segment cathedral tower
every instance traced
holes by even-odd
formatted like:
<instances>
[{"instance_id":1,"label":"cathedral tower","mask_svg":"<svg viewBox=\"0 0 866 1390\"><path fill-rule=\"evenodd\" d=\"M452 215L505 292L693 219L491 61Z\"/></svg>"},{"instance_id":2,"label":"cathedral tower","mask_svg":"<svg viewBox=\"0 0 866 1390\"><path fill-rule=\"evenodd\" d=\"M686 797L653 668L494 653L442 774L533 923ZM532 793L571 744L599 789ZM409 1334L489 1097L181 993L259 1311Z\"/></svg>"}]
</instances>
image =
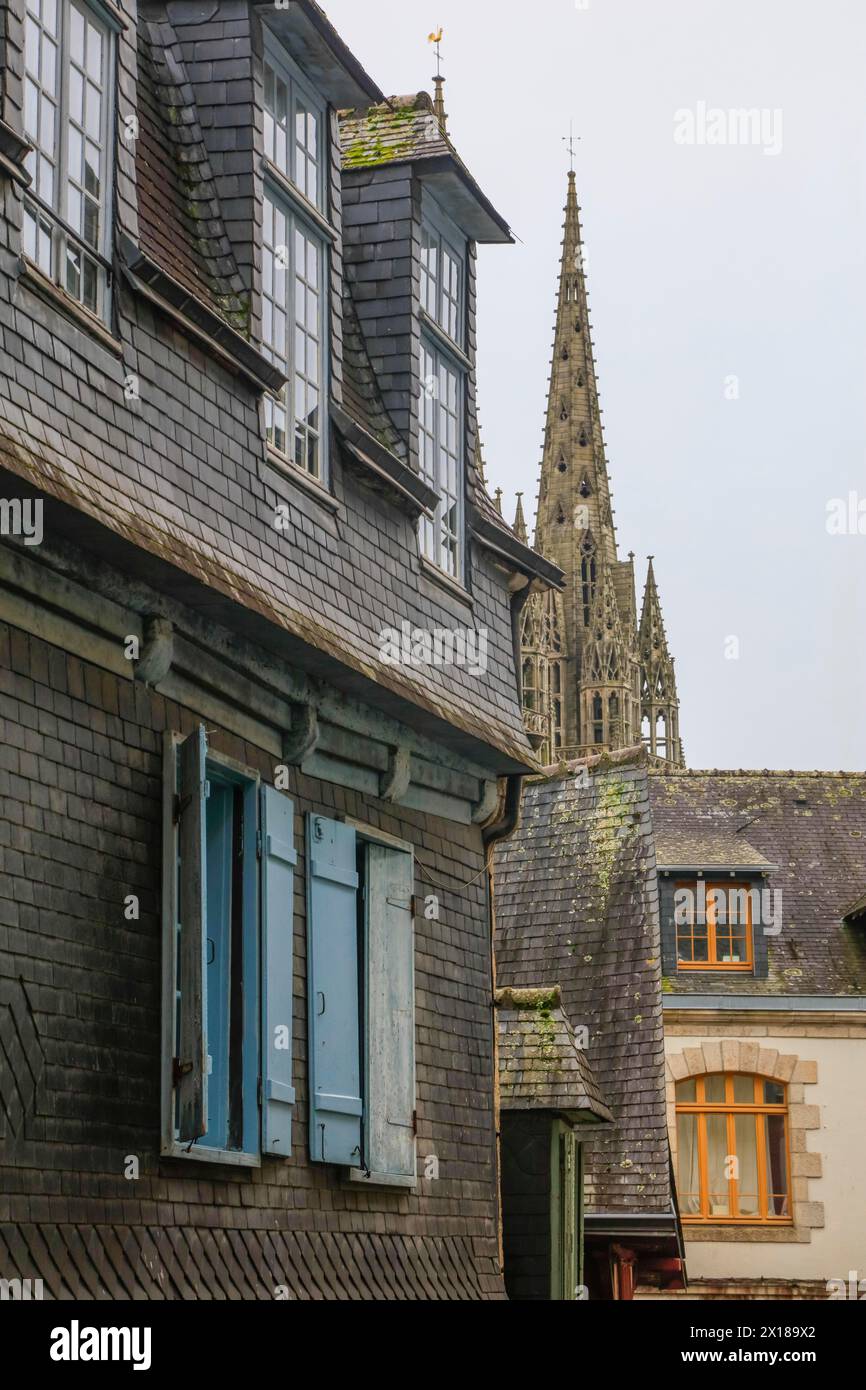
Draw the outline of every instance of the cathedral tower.
<instances>
[{"instance_id":1,"label":"cathedral tower","mask_svg":"<svg viewBox=\"0 0 866 1390\"><path fill-rule=\"evenodd\" d=\"M672 660L669 655L651 563L641 625L638 630L633 556L621 561L618 556L591 335L575 174L569 175L556 320L534 546L565 572L564 593L534 595L525 606L523 623L524 697L527 724L548 763L601 751L629 747L643 740L656 758L682 766L678 704ZM515 529L526 528L520 500Z\"/></svg>"}]
</instances>

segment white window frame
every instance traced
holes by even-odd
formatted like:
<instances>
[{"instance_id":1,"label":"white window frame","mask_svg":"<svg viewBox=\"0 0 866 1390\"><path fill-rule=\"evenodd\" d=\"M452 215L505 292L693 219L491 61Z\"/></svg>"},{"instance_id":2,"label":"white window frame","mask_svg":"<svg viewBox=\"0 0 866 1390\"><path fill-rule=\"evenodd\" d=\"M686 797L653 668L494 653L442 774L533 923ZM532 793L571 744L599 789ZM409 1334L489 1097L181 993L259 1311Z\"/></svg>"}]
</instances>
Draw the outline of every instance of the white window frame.
<instances>
[{"instance_id":1,"label":"white window frame","mask_svg":"<svg viewBox=\"0 0 866 1390\"><path fill-rule=\"evenodd\" d=\"M263 75L262 99L265 116L264 148L266 165L271 165L297 191L298 195L323 214L327 207L327 160L328 138L327 105L317 94L279 42L266 28L264 34ZM286 86L288 109L291 118L286 133L286 142L288 159L285 167L267 152L267 123L270 118L265 105L265 70L268 66ZM298 178L298 143L296 137L296 107L299 100L317 118L318 129L316 198L310 198L306 190L306 179L301 183Z\"/></svg>"},{"instance_id":2,"label":"white window frame","mask_svg":"<svg viewBox=\"0 0 866 1390\"><path fill-rule=\"evenodd\" d=\"M466 479L465 422L466 370L432 335L422 332L420 352L419 461L421 477L437 492L438 499L433 519L422 516L419 521L419 542L422 558L449 578L461 584L465 577L465 491ZM441 438L443 418L449 416L456 419L455 492L451 491L443 477L443 449ZM456 506L456 523L452 532L455 548L455 559L453 567L443 563L443 522L452 505ZM451 373L455 381L455 411L447 400L442 405L441 372ZM426 455L426 440L431 442L432 467L428 462Z\"/></svg>"},{"instance_id":3,"label":"white window frame","mask_svg":"<svg viewBox=\"0 0 866 1390\"><path fill-rule=\"evenodd\" d=\"M329 242L281 188L266 180L263 197L286 221L286 241L273 246L273 261L270 290L267 285L266 258L272 254L266 242L264 208L262 240L262 345L265 356L288 376L287 384L279 395L269 394L263 404L265 433L269 452L281 463L322 484L328 481L328 445L329 355L327 297L329 289ZM318 376L318 468L314 472L296 458L295 439L298 422L296 411L298 382L303 382L305 391L310 378L297 371L297 332L302 331L306 342L310 335L296 322L298 279L296 232L315 245L318 253L318 283L316 287L319 309L317 366ZM273 318L269 337L268 318L277 309L285 314L285 345L282 352L272 341ZM280 449L272 429L275 413L280 410L285 414L285 446ZM278 275L284 276L286 284L285 306L281 309L273 294ZM309 437L308 427L304 426L304 439ZM280 246L284 248L281 265Z\"/></svg>"},{"instance_id":4,"label":"white window frame","mask_svg":"<svg viewBox=\"0 0 866 1390\"><path fill-rule=\"evenodd\" d=\"M34 85L40 94L43 71L35 81L27 68L27 41L25 37L24 108L24 134L36 147L24 164L35 180L23 197L21 250L26 259L65 293L73 303L102 322L109 321L111 306L111 258L114 174L116 41L120 26L101 6L88 0L28 0L24 21L25 36L29 30L28 18L38 10L42 18L52 3L56 13L56 32L54 141L50 159L53 164L53 196L49 201L40 194L40 162L48 156L28 124L28 90ZM101 104L98 141L100 157L99 228L98 242L94 247L68 221L68 195L71 67L70 15L75 10L100 33L102 40ZM81 253L81 280L78 294L67 287L67 250L71 246ZM95 266L96 307L84 302L84 257ZM28 249L27 218L35 223L33 245ZM83 182L76 180L84 206ZM42 119L41 100L37 97L40 126ZM86 101L87 80L85 76L82 100ZM82 134L82 149L88 138Z\"/></svg>"},{"instance_id":5,"label":"white window frame","mask_svg":"<svg viewBox=\"0 0 866 1390\"><path fill-rule=\"evenodd\" d=\"M465 236L430 195L425 191L422 198L421 260L421 305L425 313L458 349L464 350L466 331L467 241ZM445 254L457 269L458 282L456 299L449 293L443 275ZM435 270L431 271L428 258L431 252L435 255ZM453 314L448 312L448 306L453 310Z\"/></svg>"},{"instance_id":6,"label":"white window frame","mask_svg":"<svg viewBox=\"0 0 866 1390\"><path fill-rule=\"evenodd\" d=\"M265 214L263 206L261 317L261 335L264 354L289 378L283 392L266 396L263 402L263 426L269 454L276 461L318 484L327 485L329 474L329 338L330 238L325 216L328 200L328 135L327 104L319 98L277 39L265 28L263 74L263 107L266 67L286 85L290 118L286 134L287 161L275 162L267 148L269 116L265 110L264 197L286 220L286 240L269 248L264 233ZM301 382L305 392L312 383L306 373L297 372L297 337L300 330L307 345L310 334L296 322L298 283L296 232L315 245L318 255L318 282L315 287L319 309L317 350L318 402L318 467L311 471L306 460L310 431L306 423L302 427L305 444L303 460L296 458L297 391ZM316 198L311 200L297 178L298 146L294 135L297 101L316 116L318 127ZM285 312L285 340L282 348L272 340L275 311ZM273 293L280 273L286 277L285 306L280 306ZM274 426L281 411L284 415L284 447L280 447ZM282 262L277 252L284 243ZM266 258L273 260L269 273Z\"/></svg>"}]
</instances>

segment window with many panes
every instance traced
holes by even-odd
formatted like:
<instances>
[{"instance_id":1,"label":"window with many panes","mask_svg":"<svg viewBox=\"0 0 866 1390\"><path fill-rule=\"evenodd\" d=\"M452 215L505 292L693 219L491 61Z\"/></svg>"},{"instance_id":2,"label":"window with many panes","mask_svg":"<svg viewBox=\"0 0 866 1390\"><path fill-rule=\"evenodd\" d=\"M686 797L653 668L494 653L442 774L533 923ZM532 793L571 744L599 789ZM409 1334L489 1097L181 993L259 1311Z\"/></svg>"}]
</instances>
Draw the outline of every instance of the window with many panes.
<instances>
[{"instance_id":1,"label":"window with many panes","mask_svg":"<svg viewBox=\"0 0 866 1390\"><path fill-rule=\"evenodd\" d=\"M22 251L42 272L93 313L105 318L109 264L109 219L112 33L83 0L27 0L25 23L24 92L24 132L34 147L25 164L33 180L23 200Z\"/></svg>"},{"instance_id":2,"label":"window with many panes","mask_svg":"<svg viewBox=\"0 0 866 1390\"><path fill-rule=\"evenodd\" d=\"M786 1090L784 1084L757 1076L719 1073L683 1080L676 1086L677 1143L677 1189L683 1219L690 1222L753 1223L781 1223L790 1221L789 1175Z\"/></svg>"},{"instance_id":3,"label":"window with many panes","mask_svg":"<svg viewBox=\"0 0 866 1390\"><path fill-rule=\"evenodd\" d=\"M747 883L717 883L700 881L677 883L674 899L678 970L716 970L749 971L753 968L753 930L752 909L754 889Z\"/></svg>"},{"instance_id":4,"label":"window with many panes","mask_svg":"<svg viewBox=\"0 0 866 1390\"><path fill-rule=\"evenodd\" d=\"M268 444L275 453L319 481L325 477L325 294L327 259L327 239L304 207L304 200L320 209L324 206L324 113L291 64L277 56L269 40L264 61L264 80L266 181L263 210L262 305L262 337L265 354L289 379L282 393L265 398L265 425Z\"/></svg>"},{"instance_id":5,"label":"window with many panes","mask_svg":"<svg viewBox=\"0 0 866 1390\"><path fill-rule=\"evenodd\" d=\"M461 579L463 571L463 504L464 470L463 408L466 386L465 359L462 352L465 313L466 239L433 199L425 196L421 244L421 274L420 303L425 315L442 333L429 329L423 334L421 351L420 462L422 476L440 496L433 518L420 520L420 539L422 555L451 577Z\"/></svg>"},{"instance_id":6,"label":"window with many panes","mask_svg":"<svg viewBox=\"0 0 866 1390\"><path fill-rule=\"evenodd\" d=\"M424 556L451 577L460 578L462 574L462 512L463 462L462 407L465 382L463 372L425 338L421 346L420 461L421 475L438 494L439 500L432 518L422 517L420 524L421 549Z\"/></svg>"}]
</instances>

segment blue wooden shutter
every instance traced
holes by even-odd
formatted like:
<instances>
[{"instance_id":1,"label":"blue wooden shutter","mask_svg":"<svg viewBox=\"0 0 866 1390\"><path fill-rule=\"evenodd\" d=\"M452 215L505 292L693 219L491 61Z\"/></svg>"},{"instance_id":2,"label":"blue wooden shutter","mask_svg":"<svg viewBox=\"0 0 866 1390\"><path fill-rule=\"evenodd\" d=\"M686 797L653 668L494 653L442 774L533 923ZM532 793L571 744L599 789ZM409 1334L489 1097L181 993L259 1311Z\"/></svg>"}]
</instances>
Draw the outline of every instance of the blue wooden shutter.
<instances>
[{"instance_id":1,"label":"blue wooden shutter","mask_svg":"<svg viewBox=\"0 0 866 1390\"><path fill-rule=\"evenodd\" d=\"M356 833L352 827L315 815L308 815L307 836L309 1031L310 1155L312 1160L356 1167L361 1165L361 1122L359 976L357 913Z\"/></svg>"},{"instance_id":2,"label":"blue wooden shutter","mask_svg":"<svg viewBox=\"0 0 866 1390\"><path fill-rule=\"evenodd\" d=\"M207 742L204 726L200 727L180 745L179 756L180 767L178 808L180 873L179 913L180 940L179 961L179 1021L175 1075L179 1140L194 1141L207 1133L207 1056L205 934L206 908L206 772Z\"/></svg>"},{"instance_id":3,"label":"blue wooden shutter","mask_svg":"<svg viewBox=\"0 0 866 1390\"><path fill-rule=\"evenodd\" d=\"M365 1132L368 1166L372 1172L400 1176L416 1176L414 1024L414 921L413 917L414 867L412 854L371 842L367 851L367 1109Z\"/></svg>"},{"instance_id":4,"label":"blue wooden shutter","mask_svg":"<svg viewBox=\"0 0 866 1390\"><path fill-rule=\"evenodd\" d=\"M291 1127L295 1093L292 1082L293 904L294 870L297 856L293 846L294 804L287 797L270 787L263 787L261 794L261 820L262 842L261 876L263 988L262 1027L263 1091L262 1119L262 1153L283 1156L291 1155Z\"/></svg>"}]
</instances>

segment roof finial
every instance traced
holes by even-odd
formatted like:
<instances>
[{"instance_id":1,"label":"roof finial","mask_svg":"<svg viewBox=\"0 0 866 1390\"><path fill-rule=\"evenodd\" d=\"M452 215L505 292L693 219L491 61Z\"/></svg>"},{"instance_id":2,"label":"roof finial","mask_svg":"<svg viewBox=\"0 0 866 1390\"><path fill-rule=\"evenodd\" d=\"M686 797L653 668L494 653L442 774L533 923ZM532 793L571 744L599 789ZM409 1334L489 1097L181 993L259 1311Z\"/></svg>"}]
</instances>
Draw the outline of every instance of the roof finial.
<instances>
[{"instance_id":1,"label":"roof finial","mask_svg":"<svg viewBox=\"0 0 866 1390\"><path fill-rule=\"evenodd\" d=\"M498 487L495 492L494 503L499 514L502 515L502 499L503 491L501 487Z\"/></svg>"},{"instance_id":2,"label":"roof finial","mask_svg":"<svg viewBox=\"0 0 866 1390\"><path fill-rule=\"evenodd\" d=\"M568 137L562 137L563 142L567 144L570 158L570 175L574 175L575 138L573 128L573 120L570 124L570 131ZM578 142L583 138L579 136L576 138Z\"/></svg>"},{"instance_id":3,"label":"roof finial","mask_svg":"<svg viewBox=\"0 0 866 1390\"><path fill-rule=\"evenodd\" d=\"M432 79L435 87L434 104L434 111L443 135L447 136L447 113L445 109L443 91L445 79L441 73L441 43L445 29L441 26L428 35L428 42L434 44L437 64L437 73Z\"/></svg>"},{"instance_id":4,"label":"roof finial","mask_svg":"<svg viewBox=\"0 0 866 1390\"><path fill-rule=\"evenodd\" d=\"M520 540L525 544L528 540L528 535L522 503L523 492L516 492L517 504L513 529Z\"/></svg>"}]
</instances>

